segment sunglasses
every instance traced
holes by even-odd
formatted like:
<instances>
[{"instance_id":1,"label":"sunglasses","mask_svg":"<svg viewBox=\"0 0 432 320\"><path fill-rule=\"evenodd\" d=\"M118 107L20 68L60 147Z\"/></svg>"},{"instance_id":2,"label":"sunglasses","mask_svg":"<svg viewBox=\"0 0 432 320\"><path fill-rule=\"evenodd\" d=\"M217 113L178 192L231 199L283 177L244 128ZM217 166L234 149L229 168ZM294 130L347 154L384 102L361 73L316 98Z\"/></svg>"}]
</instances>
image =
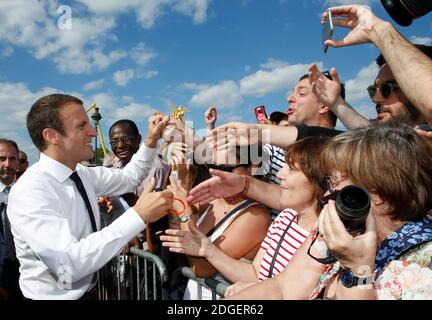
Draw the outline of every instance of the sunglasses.
<instances>
[{"instance_id":1,"label":"sunglasses","mask_svg":"<svg viewBox=\"0 0 432 320\"><path fill-rule=\"evenodd\" d=\"M207 168L212 169L228 172L232 172L235 169L241 167L247 167L250 165L244 164L232 166L224 165L206 164Z\"/></svg>"},{"instance_id":2,"label":"sunglasses","mask_svg":"<svg viewBox=\"0 0 432 320\"><path fill-rule=\"evenodd\" d=\"M399 88L398 84L391 82L387 82L389 83L385 83L378 85L376 84L368 86L367 88L370 98L373 98L377 92L379 90L381 94L384 98L389 98L393 91L394 90Z\"/></svg>"}]
</instances>

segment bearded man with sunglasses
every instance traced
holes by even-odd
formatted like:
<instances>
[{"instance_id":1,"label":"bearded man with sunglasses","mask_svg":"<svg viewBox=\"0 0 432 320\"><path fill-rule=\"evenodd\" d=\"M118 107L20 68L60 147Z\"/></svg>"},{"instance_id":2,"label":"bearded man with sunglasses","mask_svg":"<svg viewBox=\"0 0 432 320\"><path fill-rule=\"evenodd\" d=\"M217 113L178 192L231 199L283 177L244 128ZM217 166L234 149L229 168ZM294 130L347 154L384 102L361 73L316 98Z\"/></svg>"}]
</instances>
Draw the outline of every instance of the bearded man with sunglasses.
<instances>
[{"instance_id":1,"label":"bearded man with sunglasses","mask_svg":"<svg viewBox=\"0 0 432 320\"><path fill-rule=\"evenodd\" d=\"M343 39L337 40L330 39L325 41L327 45L336 48L366 43L373 43L383 54L376 60L381 69L375 82L368 90L371 97L377 106L377 122L382 123L392 121L409 123L412 127L432 121L432 108L430 94L430 90L432 82L432 46L426 46L414 45L405 38L388 22L380 19L371 12L367 7L359 5L346 5L327 9L332 12L334 26L350 29ZM349 130L371 123L362 116L343 101L336 101L337 95L333 94L334 100L332 106L333 111ZM318 90L325 93L321 98L330 98L327 90L322 91L323 86L330 89L333 85L318 74L316 67L312 67L311 73L313 77L312 81L316 86ZM328 12L322 14L322 23L326 23ZM337 85L332 88L337 90Z\"/></svg>"},{"instance_id":2,"label":"bearded man with sunglasses","mask_svg":"<svg viewBox=\"0 0 432 320\"><path fill-rule=\"evenodd\" d=\"M414 127L427 123L425 116L411 103L396 81L394 74L382 55L375 60L380 69L374 83L366 88L371 99L376 105L377 118L369 120L363 116L339 96L340 86L340 82L339 77L335 68L331 69L332 80L322 74L314 63L309 68L309 78L312 85L312 90L321 102L331 107L331 109L348 130L377 123L380 124L392 122L404 123ZM432 58L432 51L430 46L415 45L417 48Z\"/></svg>"}]
</instances>

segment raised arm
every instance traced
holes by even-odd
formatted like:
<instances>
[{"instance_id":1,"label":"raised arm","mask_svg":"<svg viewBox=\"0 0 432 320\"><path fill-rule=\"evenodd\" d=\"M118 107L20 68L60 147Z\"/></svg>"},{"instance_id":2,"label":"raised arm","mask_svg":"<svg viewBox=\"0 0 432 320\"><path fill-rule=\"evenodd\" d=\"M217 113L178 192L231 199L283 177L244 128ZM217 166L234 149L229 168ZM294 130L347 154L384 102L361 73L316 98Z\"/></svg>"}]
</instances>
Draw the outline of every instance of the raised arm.
<instances>
[{"instance_id":1,"label":"raised arm","mask_svg":"<svg viewBox=\"0 0 432 320\"><path fill-rule=\"evenodd\" d=\"M279 147L284 148L292 144L297 140L298 130L296 126L279 126L260 124L250 124L237 122L233 122L219 127L213 130L208 134L207 143L211 146L221 149L230 148L238 146L250 145L259 143L262 144L271 144Z\"/></svg>"},{"instance_id":2,"label":"raised arm","mask_svg":"<svg viewBox=\"0 0 432 320\"><path fill-rule=\"evenodd\" d=\"M191 190L189 194L188 201L192 204L203 203L207 203L216 199L233 197L237 195L242 195L261 203L271 208L282 210L288 207L284 202L283 191L284 189L278 185L264 182L251 177L212 169L209 170L213 177L203 182Z\"/></svg>"},{"instance_id":3,"label":"raised arm","mask_svg":"<svg viewBox=\"0 0 432 320\"><path fill-rule=\"evenodd\" d=\"M322 103L327 106L330 107L333 112L347 129L350 130L363 126L370 125L370 121L363 116L353 108L340 96L341 86L341 81L335 68L331 68L330 72L333 79L332 81L323 75L315 64L312 64L309 68L309 79L312 85L312 89L315 94Z\"/></svg>"},{"instance_id":4,"label":"raised arm","mask_svg":"<svg viewBox=\"0 0 432 320\"><path fill-rule=\"evenodd\" d=\"M430 124L432 121L432 100L430 96L432 89L432 60L416 48L395 29L391 24L376 17L368 8L358 5L332 7L330 9L334 17L333 22L335 26L339 26L352 29L342 40L326 40L326 44L336 48L370 42L376 45L380 50L393 73L399 86L407 97L421 113L425 116ZM325 22L328 13L324 12L322 16L322 22Z\"/></svg>"}]
</instances>

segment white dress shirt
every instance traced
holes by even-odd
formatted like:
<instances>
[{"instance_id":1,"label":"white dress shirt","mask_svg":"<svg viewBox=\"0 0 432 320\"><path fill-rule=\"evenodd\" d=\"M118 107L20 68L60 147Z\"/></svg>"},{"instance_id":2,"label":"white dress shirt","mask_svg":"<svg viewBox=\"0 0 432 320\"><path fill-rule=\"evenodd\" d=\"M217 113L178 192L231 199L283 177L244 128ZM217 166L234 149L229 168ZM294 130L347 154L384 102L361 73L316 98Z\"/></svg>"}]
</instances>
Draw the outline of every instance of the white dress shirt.
<instances>
[{"instance_id":1,"label":"white dress shirt","mask_svg":"<svg viewBox=\"0 0 432 320\"><path fill-rule=\"evenodd\" d=\"M145 224L134 209L130 208L110 225L100 230L100 214L96 196L122 194L134 191L148 173L157 149L146 148L143 144L127 166L121 170L102 167L86 167L79 164L76 169L86 190L95 216L98 232L93 233L88 211L82 198L69 176L73 173L69 168L42 153L38 162L25 171L9 194L8 214L15 240L16 251L20 264L20 287L25 297L32 299L78 299L94 285L95 273L113 257L138 233L144 228Z\"/></svg>"}]
</instances>

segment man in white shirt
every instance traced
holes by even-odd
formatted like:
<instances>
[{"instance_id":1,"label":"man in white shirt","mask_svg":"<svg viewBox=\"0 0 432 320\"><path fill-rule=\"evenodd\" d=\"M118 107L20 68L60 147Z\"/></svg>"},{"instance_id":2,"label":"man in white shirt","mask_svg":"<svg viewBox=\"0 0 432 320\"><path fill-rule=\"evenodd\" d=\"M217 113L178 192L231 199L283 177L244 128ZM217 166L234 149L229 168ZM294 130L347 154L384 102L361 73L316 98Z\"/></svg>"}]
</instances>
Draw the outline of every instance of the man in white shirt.
<instances>
[{"instance_id":1,"label":"man in white shirt","mask_svg":"<svg viewBox=\"0 0 432 320\"><path fill-rule=\"evenodd\" d=\"M75 97L61 94L54 94L43 97L35 102L27 116L27 127L33 142L41 153L39 161L28 169L15 184L9 196L8 212L15 241L16 253L21 265L20 287L25 297L31 299L78 299L87 297L95 288L97 271L102 267L114 256L138 233L144 228L146 222L151 222L159 219L167 213L172 204L173 196L170 191L150 192L152 185L141 195L136 204L110 225L100 230L100 216L97 200L97 195L116 195L133 191L147 174L156 151L157 142L168 120L166 116L157 113L149 119L147 136L143 144L127 166L121 170L98 167L84 167L79 162L93 157L92 141L97 131L91 126L82 101Z\"/></svg>"}]
</instances>

